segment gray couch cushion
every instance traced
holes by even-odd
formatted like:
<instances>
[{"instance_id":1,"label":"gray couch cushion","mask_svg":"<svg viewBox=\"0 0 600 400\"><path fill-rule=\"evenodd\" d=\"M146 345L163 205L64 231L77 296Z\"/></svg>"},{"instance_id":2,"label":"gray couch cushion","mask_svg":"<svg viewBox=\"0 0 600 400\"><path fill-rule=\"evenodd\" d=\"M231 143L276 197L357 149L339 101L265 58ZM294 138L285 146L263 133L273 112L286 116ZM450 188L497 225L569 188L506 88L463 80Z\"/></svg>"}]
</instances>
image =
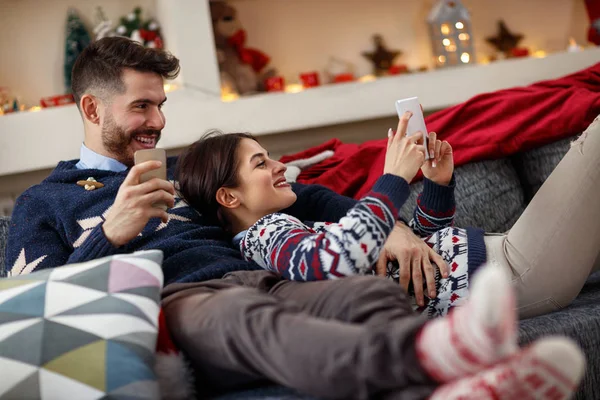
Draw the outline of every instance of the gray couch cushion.
<instances>
[{"instance_id":1,"label":"gray couch cushion","mask_svg":"<svg viewBox=\"0 0 600 400\"><path fill-rule=\"evenodd\" d=\"M600 399L600 273L596 273L588 279L579 296L565 309L545 315L521 321L519 333L521 344L525 344L543 336L561 334L574 339L585 352L587 360L586 373L575 398L583 400Z\"/></svg>"},{"instance_id":2,"label":"gray couch cushion","mask_svg":"<svg viewBox=\"0 0 600 400\"><path fill-rule=\"evenodd\" d=\"M10 219L8 217L4 217L0 216L0 278L6 276L5 261L5 255L6 239L7 241L9 223Z\"/></svg>"},{"instance_id":3,"label":"gray couch cushion","mask_svg":"<svg viewBox=\"0 0 600 400\"><path fill-rule=\"evenodd\" d=\"M512 159L520 178L527 203L532 198L566 153L570 147L570 143L576 138L569 138L526 152L518 154Z\"/></svg>"},{"instance_id":4,"label":"gray couch cushion","mask_svg":"<svg viewBox=\"0 0 600 400\"><path fill-rule=\"evenodd\" d=\"M458 167L455 172L456 182L455 194L457 206L455 220L455 225L459 227L474 227L481 228L488 232L504 232L511 228L525 208L525 201L519 178L515 169L510 160L503 159L479 162ZM409 198L401 210L401 216L407 221L411 219L418 194L422 191L423 182L412 184Z\"/></svg>"}]
</instances>

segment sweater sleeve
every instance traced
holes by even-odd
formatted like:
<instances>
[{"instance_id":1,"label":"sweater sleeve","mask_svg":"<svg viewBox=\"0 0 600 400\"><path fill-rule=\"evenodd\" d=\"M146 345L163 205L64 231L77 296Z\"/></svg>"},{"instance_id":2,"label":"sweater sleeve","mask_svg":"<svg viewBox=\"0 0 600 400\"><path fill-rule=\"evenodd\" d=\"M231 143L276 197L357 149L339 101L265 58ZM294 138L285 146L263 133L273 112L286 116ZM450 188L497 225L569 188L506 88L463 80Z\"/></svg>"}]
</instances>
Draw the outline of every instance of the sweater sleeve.
<instances>
[{"instance_id":1,"label":"sweater sleeve","mask_svg":"<svg viewBox=\"0 0 600 400\"><path fill-rule=\"evenodd\" d=\"M335 222L339 221L351 208L357 204L357 200L344 196L338 194L330 189L320 185L306 185L294 183L292 187L297 196L297 201L289 208L282 211L293 216L302 221L312 221Z\"/></svg>"},{"instance_id":2,"label":"sweater sleeve","mask_svg":"<svg viewBox=\"0 0 600 400\"><path fill-rule=\"evenodd\" d=\"M51 208L47 206L45 202L29 192L25 192L17 201L11 219L6 250L6 267L10 275L14 276L29 273L43 269L57 267L70 263L86 261L108 255L117 253L117 249L108 243L101 230L101 226L96 227L81 247L75 249L69 244L61 230L61 222L50 212ZM102 241L101 236L108 245L101 246Z\"/></svg>"},{"instance_id":3,"label":"sweater sleeve","mask_svg":"<svg viewBox=\"0 0 600 400\"><path fill-rule=\"evenodd\" d=\"M379 256L380 252L395 224L398 211L409 195L409 185L404 179L390 175L384 175L377 181L372 190L353 207L336 223L321 225L318 232L306 226L298 219L289 215L280 213L271 214L261 219L248 230L240 245L243 256L248 260L254 261L265 269L280 273L285 278L291 280L308 281L338 278L368 272Z\"/></svg>"},{"instance_id":4,"label":"sweater sleeve","mask_svg":"<svg viewBox=\"0 0 600 400\"><path fill-rule=\"evenodd\" d=\"M455 211L455 199L454 195L455 185L455 177L453 176L448 186L439 185L424 177L424 185L422 193L418 196L417 205L414 211L413 218L409 224L415 233L422 237L428 236L444 228L453 226Z\"/></svg>"}]
</instances>

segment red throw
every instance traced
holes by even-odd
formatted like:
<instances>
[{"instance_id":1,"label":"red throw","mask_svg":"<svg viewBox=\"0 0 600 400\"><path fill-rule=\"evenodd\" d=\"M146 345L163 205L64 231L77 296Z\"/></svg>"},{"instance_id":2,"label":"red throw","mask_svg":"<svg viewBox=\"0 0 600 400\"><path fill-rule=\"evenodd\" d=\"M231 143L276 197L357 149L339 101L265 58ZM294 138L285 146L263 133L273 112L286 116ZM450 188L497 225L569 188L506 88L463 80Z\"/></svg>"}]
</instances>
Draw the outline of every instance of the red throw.
<instances>
[{"instance_id":1,"label":"red throw","mask_svg":"<svg viewBox=\"0 0 600 400\"><path fill-rule=\"evenodd\" d=\"M466 102L435 113L426 118L427 130L438 132L438 137L449 142L453 146L455 166L479 160L502 158L518 152L528 150L583 132L600 112L600 63L581 71L558 79L540 82L526 87L519 87L478 95ZM297 182L324 185L341 194L356 198L362 197L372 186L383 170L387 132L381 132L381 139L366 142L360 145L343 143L336 138L318 146L296 154L282 157L281 162L286 162L309 157L326 150L334 150L333 156L301 173Z\"/></svg>"}]
</instances>

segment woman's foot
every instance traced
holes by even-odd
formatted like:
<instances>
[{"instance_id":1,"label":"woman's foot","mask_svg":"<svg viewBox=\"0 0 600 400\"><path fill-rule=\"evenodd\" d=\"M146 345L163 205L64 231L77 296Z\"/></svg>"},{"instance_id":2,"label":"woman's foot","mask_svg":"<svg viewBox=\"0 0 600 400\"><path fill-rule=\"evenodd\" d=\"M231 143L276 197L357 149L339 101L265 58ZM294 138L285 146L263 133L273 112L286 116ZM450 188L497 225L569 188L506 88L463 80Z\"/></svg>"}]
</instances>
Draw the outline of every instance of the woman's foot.
<instances>
[{"instance_id":1,"label":"woman's foot","mask_svg":"<svg viewBox=\"0 0 600 400\"><path fill-rule=\"evenodd\" d=\"M584 373L585 359L581 350L570 339L558 337L552 337L539 340L528 348L522 350L509 359L497 365L472 376L463 378L439 387L434 393L429 400L509 400L516 399L527 400L531 399L540 400L560 400L570 398L576 389Z\"/></svg>"},{"instance_id":2,"label":"woman's foot","mask_svg":"<svg viewBox=\"0 0 600 400\"><path fill-rule=\"evenodd\" d=\"M478 372L517 351L515 299L509 280L502 269L492 266L487 266L480 269L472 284L471 297L464 306L455 309L446 317L431 321L424 326L417 338L417 354L422 366L429 375L438 381L443 383Z\"/></svg>"}]
</instances>

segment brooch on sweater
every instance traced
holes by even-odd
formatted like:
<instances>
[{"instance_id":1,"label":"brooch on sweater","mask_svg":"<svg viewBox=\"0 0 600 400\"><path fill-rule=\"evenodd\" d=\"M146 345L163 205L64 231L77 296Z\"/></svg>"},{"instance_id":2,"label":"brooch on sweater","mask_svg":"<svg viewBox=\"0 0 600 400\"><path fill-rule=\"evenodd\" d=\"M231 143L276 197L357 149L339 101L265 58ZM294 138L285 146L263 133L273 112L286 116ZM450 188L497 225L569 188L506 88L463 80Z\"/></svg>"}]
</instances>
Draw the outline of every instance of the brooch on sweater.
<instances>
[{"instance_id":1,"label":"brooch on sweater","mask_svg":"<svg viewBox=\"0 0 600 400\"><path fill-rule=\"evenodd\" d=\"M89 177L87 180L83 180L77 181L77 185L82 186L83 186L85 190L89 191L104 187L104 184L101 183L96 181L93 177Z\"/></svg>"}]
</instances>

